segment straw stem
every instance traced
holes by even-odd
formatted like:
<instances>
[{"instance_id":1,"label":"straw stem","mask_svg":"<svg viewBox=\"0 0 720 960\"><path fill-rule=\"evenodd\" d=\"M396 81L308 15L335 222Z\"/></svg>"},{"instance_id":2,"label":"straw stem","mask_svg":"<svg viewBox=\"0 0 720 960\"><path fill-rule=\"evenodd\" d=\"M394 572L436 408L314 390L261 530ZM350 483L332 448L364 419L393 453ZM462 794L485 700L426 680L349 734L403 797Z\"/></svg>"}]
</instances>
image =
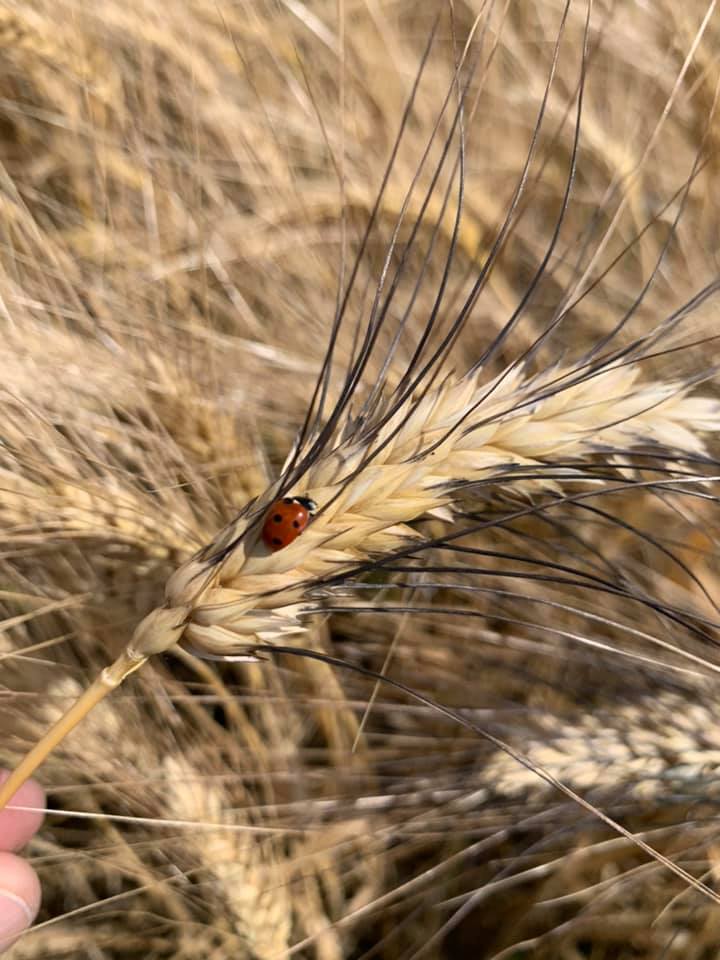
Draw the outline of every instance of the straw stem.
<instances>
[{"instance_id":1,"label":"straw stem","mask_svg":"<svg viewBox=\"0 0 720 960\"><path fill-rule=\"evenodd\" d=\"M30 777L52 751L78 724L87 714L129 675L145 663L147 658L134 655L124 651L113 664L105 668L91 685L56 722L27 754L0 788L0 811L4 808L13 796Z\"/></svg>"}]
</instances>

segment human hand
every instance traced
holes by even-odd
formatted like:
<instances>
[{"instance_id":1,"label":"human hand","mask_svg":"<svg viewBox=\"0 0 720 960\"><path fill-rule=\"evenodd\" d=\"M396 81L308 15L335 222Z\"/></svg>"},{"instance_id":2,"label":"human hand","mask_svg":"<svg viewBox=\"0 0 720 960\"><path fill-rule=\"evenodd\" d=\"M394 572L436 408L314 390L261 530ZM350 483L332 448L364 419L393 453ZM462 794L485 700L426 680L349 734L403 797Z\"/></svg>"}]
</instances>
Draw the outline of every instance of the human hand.
<instances>
[{"instance_id":1,"label":"human hand","mask_svg":"<svg viewBox=\"0 0 720 960\"><path fill-rule=\"evenodd\" d=\"M0 953L8 949L17 936L31 924L38 911L41 898L40 884L37 875L27 862L14 853L25 845L40 827L44 815L39 812L16 811L6 809L0 812ZM45 795L41 787L35 781L28 781L19 789L10 802L19 806L35 807L41 809L45 807ZM10 774L2 770L0 774L0 783L4 782Z\"/></svg>"}]
</instances>

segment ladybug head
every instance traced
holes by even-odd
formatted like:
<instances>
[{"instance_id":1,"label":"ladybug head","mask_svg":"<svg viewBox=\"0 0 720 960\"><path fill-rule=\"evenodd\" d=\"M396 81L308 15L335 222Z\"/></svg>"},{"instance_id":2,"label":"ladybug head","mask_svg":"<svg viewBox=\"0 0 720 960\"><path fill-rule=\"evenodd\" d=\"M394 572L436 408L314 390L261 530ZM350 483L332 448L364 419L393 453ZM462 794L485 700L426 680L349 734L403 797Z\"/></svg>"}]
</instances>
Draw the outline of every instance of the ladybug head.
<instances>
[{"instance_id":1,"label":"ladybug head","mask_svg":"<svg viewBox=\"0 0 720 960\"><path fill-rule=\"evenodd\" d=\"M301 496L295 496L291 497L287 497L283 498L283 502L290 504L293 503L299 504L305 508L311 516L315 514L318 508L316 502L310 498Z\"/></svg>"}]
</instances>

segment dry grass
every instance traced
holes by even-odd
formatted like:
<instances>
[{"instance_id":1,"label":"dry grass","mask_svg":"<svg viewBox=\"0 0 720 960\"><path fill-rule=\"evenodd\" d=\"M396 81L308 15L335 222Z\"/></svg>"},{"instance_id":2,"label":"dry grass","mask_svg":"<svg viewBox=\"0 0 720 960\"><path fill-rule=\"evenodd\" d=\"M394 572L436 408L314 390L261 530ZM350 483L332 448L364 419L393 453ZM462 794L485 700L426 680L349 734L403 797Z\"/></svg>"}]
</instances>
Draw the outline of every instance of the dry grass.
<instances>
[{"instance_id":1,"label":"dry grass","mask_svg":"<svg viewBox=\"0 0 720 960\"><path fill-rule=\"evenodd\" d=\"M325 3L68 3L6 4L0 19L0 292L3 398L0 571L3 762L12 764L99 670L127 645L138 622L161 603L170 576L172 600L187 604L187 558L247 536L193 595L193 643L216 650L297 625L299 611L331 611L297 642L388 673L479 722L713 888L717 856L716 740L717 528L713 482L623 486L657 479L653 449L702 456L718 422L711 366L713 345L687 346L716 329L712 299L659 343L685 349L620 367L545 399L547 380L563 377L642 295L619 345L655 329L717 275L717 121L714 113L720 16L711 3L594 4L576 181L556 249L525 314L480 376L464 375L517 305L548 246L568 174L585 5L572 3L545 122L517 215L467 327L424 402L408 401L384 430L398 434L355 483L338 483L365 450L343 420L334 435L339 449L317 457L293 488L329 506L288 551L265 557L251 538L302 420L327 345L340 276L347 282L431 25L433 3ZM714 957L720 940L717 906L481 739L394 692L380 691L367 717L370 683L313 661L209 665L178 650L153 660L74 732L40 772L56 810L31 852L46 891L43 922L14 948L12 957L162 958L432 956L616 960ZM444 315L455 315L509 205L540 106L564 5L455 5L457 47L482 11L471 52L479 58L468 96L464 213ZM367 317L389 239L401 214L397 268L450 125L446 117L414 193L405 196L453 76L453 38L445 15L359 269L348 316ZM355 403L372 391L431 241L436 244L386 376L393 390L430 312L453 235L453 204L443 213L441 189L434 192ZM411 538L441 536L457 521L476 524L452 570L374 571L370 590L317 582ZM443 444L440 469L406 462L479 400L485 427ZM584 294L570 317L489 396L488 386L569 303ZM662 455L664 468L713 474L714 465ZM336 341L338 364L353 357L352 322ZM546 466L581 460L583 477ZM457 479L482 481L469 492L447 485ZM630 244L616 268L590 284Z\"/></svg>"}]
</instances>

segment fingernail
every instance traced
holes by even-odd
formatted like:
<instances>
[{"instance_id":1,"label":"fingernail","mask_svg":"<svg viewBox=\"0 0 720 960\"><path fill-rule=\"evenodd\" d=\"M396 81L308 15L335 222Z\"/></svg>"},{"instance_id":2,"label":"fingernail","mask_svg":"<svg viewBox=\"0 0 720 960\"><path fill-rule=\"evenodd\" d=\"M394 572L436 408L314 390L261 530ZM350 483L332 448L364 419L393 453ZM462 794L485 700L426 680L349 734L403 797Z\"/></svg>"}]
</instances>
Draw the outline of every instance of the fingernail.
<instances>
[{"instance_id":1,"label":"fingernail","mask_svg":"<svg viewBox=\"0 0 720 960\"><path fill-rule=\"evenodd\" d=\"M0 949L4 949L20 934L29 926L33 918L32 912L27 904L17 895L7 890L0 890Z\"/></svg>"}]
</instances>

